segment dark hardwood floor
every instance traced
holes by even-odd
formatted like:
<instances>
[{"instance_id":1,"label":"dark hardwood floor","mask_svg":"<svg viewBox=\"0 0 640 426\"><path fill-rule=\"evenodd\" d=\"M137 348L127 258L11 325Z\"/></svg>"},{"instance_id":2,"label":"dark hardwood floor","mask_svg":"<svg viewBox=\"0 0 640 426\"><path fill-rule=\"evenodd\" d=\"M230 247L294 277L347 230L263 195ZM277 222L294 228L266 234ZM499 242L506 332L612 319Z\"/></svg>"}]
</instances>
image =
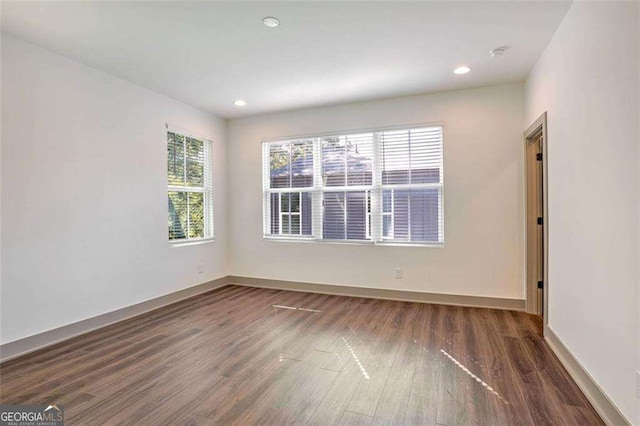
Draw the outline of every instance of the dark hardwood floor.
<instances>
[{"instance_id":1,"label":"dark hardwood floor","mask_svg":"<svg viewBox=\"0 0 640 426\"><path fill-rule=\"evenodd\" d=\"M228 286L117 324L0 365L0 403L5 404L63 404L68 425L128 424L155 425L184 424L367 424L584 425L603 423L542 339L540 318L517 312L367 299Z\"/></svg>"}]
</instances>

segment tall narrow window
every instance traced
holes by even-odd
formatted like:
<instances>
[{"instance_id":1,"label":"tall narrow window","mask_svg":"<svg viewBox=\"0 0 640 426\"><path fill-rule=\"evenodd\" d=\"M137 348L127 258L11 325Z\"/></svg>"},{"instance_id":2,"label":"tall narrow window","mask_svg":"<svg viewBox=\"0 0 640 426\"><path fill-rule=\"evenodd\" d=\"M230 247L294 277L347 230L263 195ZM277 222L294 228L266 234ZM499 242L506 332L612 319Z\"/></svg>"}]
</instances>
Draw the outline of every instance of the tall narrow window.
<instances>
[{"instance_id":1,"label":"tall narrow window","mask_svg":"<svg viewBox=\"0 0 640 426\"><path fill-rule=\"evenodd\" d=\"M442 126L323 136L263 143L264 237L303 239L321 241L348 241L381 244L443 245L443 230L443 155Z\"/></svg>"},{"instance_id":2,"label":"tall narrow window","mask_svg":"<svg viewBox=\"0 0 640 426\"><path fill-rule=\"evenodd\" d=\"M178 242L194 240L201 240L213 238L212 177L211 142L173 131L167 131L168 209L168 239L172 242Z\"/></svg>"}]
</instances>

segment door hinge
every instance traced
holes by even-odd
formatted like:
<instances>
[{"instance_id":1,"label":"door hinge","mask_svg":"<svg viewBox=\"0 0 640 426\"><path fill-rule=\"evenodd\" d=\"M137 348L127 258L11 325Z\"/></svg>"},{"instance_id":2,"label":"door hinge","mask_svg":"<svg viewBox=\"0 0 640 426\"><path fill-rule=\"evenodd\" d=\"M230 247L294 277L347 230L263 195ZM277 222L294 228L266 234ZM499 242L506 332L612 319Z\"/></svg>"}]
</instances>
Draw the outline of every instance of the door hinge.
<instances>
[{"instance_id":1,"label":"door hinge","mask_svg":"<svg viewBox=\"0 0 640 426\"><path fill-rule=\"evenodd\" d=\"M543 281L538 281L537 284L538 289L542 289L544 288Z\"/></svg>"},{"instance_id":2,"label":"door hinge","mask_svg":"<svg viewBox=\"0 0 640 426\"><path fill-rule=\"evenodd\" d=\"M538 217L537 220L537 224L539 225L543 225L543 217Z\"/></svg>"},{"instance_id":3,"label":"door hinge","mask_svg":"<svg viewBox=\"0 0 640 426\"><path fill-rule=\"evenodd\" d=\"M536 156L536 160L538 161L542 161L543 159L543 154L541 153L537 153Z\"/></svg>"}]
</instances>

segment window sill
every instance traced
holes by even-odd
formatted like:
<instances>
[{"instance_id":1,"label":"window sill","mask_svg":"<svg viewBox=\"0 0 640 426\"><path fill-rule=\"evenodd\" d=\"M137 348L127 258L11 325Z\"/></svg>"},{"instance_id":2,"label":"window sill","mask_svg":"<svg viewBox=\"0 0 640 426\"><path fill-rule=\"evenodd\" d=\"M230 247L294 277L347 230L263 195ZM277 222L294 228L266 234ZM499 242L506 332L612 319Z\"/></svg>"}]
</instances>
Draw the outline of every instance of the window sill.
<instances>
[{"instance_id":1,"label":"window sill","mask_svg":"<svg viewBox=\"0 0 640 426\"><path fill-rule=\"evenodd\" d=\"M216 240L213 236L212 238L208 238L188 240L169 241L170 248L189 246L205 244L213 243Z\"/></svg>"},{"instance_id":2,"label":"window sill","mask_svg":"<svg viewBox=\"0 0 640 426\"><path fill-rule=\"evenodd\" d=\"M311 238L291 238L268 236L263 236L264 240L280 243L295 243L318 244L352 245L363 246L409 247L434 248L444 248L444 243L421 243L399 242L380 242L353 240L318 240Z\"/></svg>"}]
</instances>

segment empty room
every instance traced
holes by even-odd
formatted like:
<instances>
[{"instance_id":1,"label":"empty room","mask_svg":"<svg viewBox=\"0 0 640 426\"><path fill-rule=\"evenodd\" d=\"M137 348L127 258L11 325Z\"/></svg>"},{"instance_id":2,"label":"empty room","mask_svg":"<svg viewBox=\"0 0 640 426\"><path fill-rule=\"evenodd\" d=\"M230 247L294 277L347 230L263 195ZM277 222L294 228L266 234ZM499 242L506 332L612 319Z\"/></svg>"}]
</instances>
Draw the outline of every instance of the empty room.
<instances>
[{"instance_id":1,"label":"empty room","mask_svg":"<svg viewBox=\"0 0 640 426\"><path fill-rule=\"evenodd\" d=\"M640 275L639 6L637 1L55 1L4 1L0 1L0 426L125 425L640 425Z\"/></svg>"}]
</instances>

